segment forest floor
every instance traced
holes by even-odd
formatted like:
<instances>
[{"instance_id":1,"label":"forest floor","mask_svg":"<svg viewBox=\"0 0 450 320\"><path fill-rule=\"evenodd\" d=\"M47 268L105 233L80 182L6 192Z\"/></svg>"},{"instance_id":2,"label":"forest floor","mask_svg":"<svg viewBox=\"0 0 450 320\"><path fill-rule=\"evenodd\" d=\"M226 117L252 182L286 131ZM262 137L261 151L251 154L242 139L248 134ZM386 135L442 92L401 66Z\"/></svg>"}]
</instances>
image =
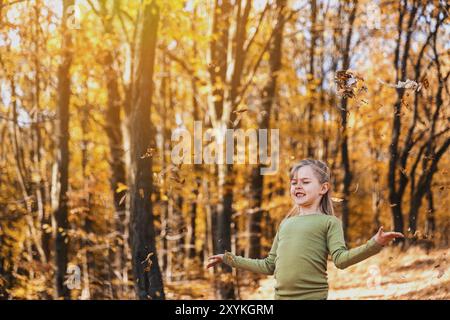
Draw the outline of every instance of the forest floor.
<instances>
[{"instance_id":1,"label":"forest floor","mask_svg":"<svg viewBox=\"0 0 450 320\"><path fill-rule=\"evenodd\" d=\"M328 266L329 300L346 300L350 299L361 300L373 300L386 299L405 300L450 299L450 277L449 270L450 249L438 249L432 250L428 253L421 248L413 247L404 252L396 248L391 247L385 249L377 255L344 270L338 270L330 260ZM167 299L215 299L213 286L211 280L204 279L189 281L166 283ZM275 281L272 276L264 277L254 281L241 273L239 291L240 299L246 300L251 299L260 300L273 299ZM245 284L243 279L247 279Z\"/></svg>"}]
</instances>

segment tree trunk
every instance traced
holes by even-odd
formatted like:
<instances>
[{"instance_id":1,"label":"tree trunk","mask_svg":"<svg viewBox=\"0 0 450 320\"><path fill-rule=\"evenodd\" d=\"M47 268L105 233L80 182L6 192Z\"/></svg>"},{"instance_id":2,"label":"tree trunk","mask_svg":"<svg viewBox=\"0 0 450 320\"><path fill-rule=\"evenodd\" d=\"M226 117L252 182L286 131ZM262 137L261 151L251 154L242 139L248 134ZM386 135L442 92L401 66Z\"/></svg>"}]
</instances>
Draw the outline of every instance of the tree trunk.
<instances>
[{"instance_id":1,"label":"tree trunk","mask_svg":"<svg viewBox=\"0 0 450 320\"><path fill-rule=\"evenodd\" d=\"M55 211L56 227L55 252L56 274L56 294L57 298L70 299L70 293L68 288L64 283L64 279L66 272L68 261L68 220L67 193L69 184L68 180L69 158L69 123L70 83L70 69L72 62L73 55L72 50L72 40L70 27L68 24L70 8L74 4L74 0L63 0L63 7L62 32L63 35L62 46L62 62L58 71L58 132L57 136L58 142L57 158L58 170L58 203Z\"/></svg>"},{"instance_id":2,"label":"tree trunk","mask_svg":"<svg viewBox=\"0 0 450 320\"><path fill-rule=\"evenodd\" d=\"M397 99L394 105L394 110L391 141L389 148L389 152L390 156L389 163L388 181L389 185L389 199L393 217L394 227L394 231L403 233L404 225L402 206L402 201L405 185L404 177L399 179L403 180L398 187L396 178L399 162L399 152L398 147L400 139L401 129L401 110L405 89L401 88L396 89ZM394 65L396 73L396 82L406 80L407 64L412 30L412 26L417 9L417 4L414 2L411 9L407 8L407 0L404 5L400 4L399 20L397 26L399 35L394 54ZM407 12L410 13L407 25L406 36L403 36L403 20ZM396 238L393 243L404 243L404 238ZM402 49L401 47L403 38L406 38ZM401 55L401 50L403 54Z\"/></svg>"},{"instance_id":3,"label":"tree trunk","mask_svg":"<svg viewBox=\"0 0 450 320\"><path fill-rule=\"evenodd\" d=\"M307 145L307 157L314 158L314 148L313 144L314 134L314 127L313 125L316 88L315 77L315 60L316 42L318 37L316 20L317 21L317 0L310 0L311 11L310 18L311 25L310 32L311 39L309 51L309 63L308 86L309 100L307 107L308 118Z\"/></svg>"},{"instance_id":4,"label":"tree trunk","mask_svg":"<svg viewBox=\"0 0 450 320\"><path fill-rule=\"evenodd\" d=\"M436 228L434 212L434 208L433 195L431 188L427 191L428 209L426 218L425 229L425 234L426 238L430 239L434 239L434 235Z\"/></svg>"},{"instance_id":5,"label":"tree trunk","mask_svg":"<svg viewBox=\"0 0 450 320\"><path fill-rule=\"evenodd\" d=\"M341 165L344 171L343 186L343 193L344 199L342 203L342 219L344 232L344 236L347 241L351 241L348 237L349 213L350 187L352 180L352 174L350 164L348 145L347 118L347 112L348 114L347 106L348 102L346 97L341 98L341 130L342 128L341 137ZM346 36L345 47L342 56L342 62L343 70L347 70L350 65L350 54L354 23L356 16L356 12L358 4L358 0L354 0L349 19L349 28Z\"/></svg>"},{"instance_id":6,"label":"tree trunk","mask_svg":"<svg viewBox=\"0 0 450 320\"><path fill-rule=\"evenodd\" d=\"M269 56L270 77L262 92L262 110L258 118L258 129L269 129L270 125L270 117L274 101L276 97L276 89L278 74L281 69L283 32L285 21L285 16L286 0L278 0L277 5L278 15L273 38L270 45ZM246 256L250 258L259 258L261 255L261 224L263 211L261 210L263 195L263 189L264 177L261 173L262 164L258 163L252 170L250 181L250 203L251 213L248 217L248 223L247 228L249 236L249 244L247 248ZM258 134L258 145L260 145L259 136Z\"/></svg>"},{"instance_id":7,"label":"tree trunk","mask_svg":"<svg viewBox=\"0 0 450 320\"><path fill-rule=\"evenodd\" d=\"M114 217L115 230L117 233L116 241L113 242L116 250L114 256L114 268L122 275L127 272L126 263L127 258L125 252L126 239L124 237L125 232L126 206L126 202L123 198L127 192L125 188L118 190L121 186L126 186L126 176L123 143L123 138L121 128L121 119L120 115L121 109L121 102L118 89L117 76L113 68L113 59L112 52L108 51L106 58L106 68L105 73L107 85L108 99L107 109L105 114L106 130L109 144L110 154L110 165L111 169L110 186L113 195L115 212ZM119 296L114 296L119 299L122 292L126 290L126 284L117 287Z\"/></svg>"},{"instance_id":8,"label":"tree trunk","mask_svg":"<svg viewBox=\"0 0 450 320\"><path fill-rule=\"evenodd\" d=\"M130 204L131 223L130 228L133 271L136 295L140 299L164 299L163 283L157 257L151 195L153 186L152 175L152 157L143 157L146 153L151 144L152 137L151 120L151 105L153 90L153 76L158 25L159 21L159 9L154 0L150 4L145 4L143 20L143 25L140 37L140 48L138 73L136 77L137 83L135 87L136 91L133 98L133 104L131 114L131 137Z\"/></svg>"}]
</instances>

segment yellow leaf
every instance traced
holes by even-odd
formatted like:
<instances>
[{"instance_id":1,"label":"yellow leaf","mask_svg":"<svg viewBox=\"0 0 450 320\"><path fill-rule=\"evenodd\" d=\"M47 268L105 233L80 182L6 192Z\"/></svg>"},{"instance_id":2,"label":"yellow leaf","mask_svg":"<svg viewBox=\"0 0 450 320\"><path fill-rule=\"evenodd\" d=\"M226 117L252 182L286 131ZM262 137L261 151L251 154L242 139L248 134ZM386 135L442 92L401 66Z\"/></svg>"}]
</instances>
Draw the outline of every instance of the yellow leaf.
<instances>
[{"instance_id":1,"label":"yellow leaf","mask_svg":"<svg viewBox=\"0 0 450 320\"><path fill-rule=\"evenodd\" d=\"M119 193L125 190L128 190L128 187L124 184L120 182L118 182L117 186L116 193Z\"/></svg>"}]
</instances>

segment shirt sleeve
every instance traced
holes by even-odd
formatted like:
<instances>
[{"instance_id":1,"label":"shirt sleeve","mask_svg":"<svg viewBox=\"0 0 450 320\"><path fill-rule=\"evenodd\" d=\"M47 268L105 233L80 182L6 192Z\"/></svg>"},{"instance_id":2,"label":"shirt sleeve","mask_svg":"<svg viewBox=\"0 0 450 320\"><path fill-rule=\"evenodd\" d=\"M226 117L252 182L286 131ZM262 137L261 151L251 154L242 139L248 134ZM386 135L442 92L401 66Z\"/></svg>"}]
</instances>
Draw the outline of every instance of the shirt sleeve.
<instances>
[{"instance_id":1,"label":"shirt sleeve","mask_svg":"<svg viewBox=\"0 0 450 320\"><path fill-rule=\"evenodd\" d=\"M278 231L275 237L270 251L267 257L263 259L253 259L235 255L230 252L226 251L224 255L223 262L228 265L232 267L238 268L250 271L269 275L273 275L275 268L275 261L277 253L278 243Z\"/></svg>"},{"instance_id":2,"label":"shirt sleeve","mask_svg":"<svg viewBox=\"0 0 450 320\"><path fill-rule=\"evenodd\" d=\"M344 269L368 258L380 252L383 246L377 242L373 237L364 244L355 248L347 249L344 238L343 230L341 221L337 218L332 218L328 224L327 243L328 249L333 261L337 268Z\"/></svg>"}]
</instances>

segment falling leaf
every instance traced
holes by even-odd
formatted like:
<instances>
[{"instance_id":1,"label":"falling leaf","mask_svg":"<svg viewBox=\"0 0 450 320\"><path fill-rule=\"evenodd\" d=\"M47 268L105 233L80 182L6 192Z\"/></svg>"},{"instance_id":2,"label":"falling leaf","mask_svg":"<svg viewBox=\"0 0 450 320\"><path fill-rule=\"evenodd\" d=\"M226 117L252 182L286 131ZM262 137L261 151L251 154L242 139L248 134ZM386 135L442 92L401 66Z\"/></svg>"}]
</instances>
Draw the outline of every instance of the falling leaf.
<instances>
[{"instance_id":1,"label":"falling leaf","mask_svg":"<svg viewBox=\"0 0 450 320\"><path fill-rule=\"evenodd\" d=\"M232 112L238 114L243 113L248 111L248 109L244 108L245 109L236 110Z\"/></svg>"},{"instance_id":2,"label":"falling leaf","mask_svg":"<svg viewBox=\"0 0 450 320\"><path fill-rule=\"evenodd\" d=\"M352 192L355 193L357 192L359 187L359 183L357 183L355 190Z\"/></svg>"},{"instance_id":3,"label":"falling leaf","mask_svg":"<svg viewBox=\"0 0 450 320\"><path fill-rule=\"evenodd\" d=\"M422 233L418 230L416 230L413 235L413 238L423 239L423 237Z\"/></svg>"},{"instance_id":4,"label":"falling leaf","mask_svg":"<svg viewBox=\"0 0 450 320\"><path fill-rule=\"evenodd\" d=\"M338 90L338 94L345 98L353 98L362 91L367 91L367 87L363 85L364 80L363 78L348 70L341 70L336 72L335 78L335 82L337 86ZM361 84L360 88L356 91L359 84Z\"/></svg>"},{"instance_id":5,"label":"falling leaf","mask_svg":"<svg viewBox=\"0 0 450 320\"><path fill-rule=\"evenodd\" d=\"M116 193L119 193L125 190L129 190L128 189L127 185L124 184L120 182L118 182L117 186Z\"/></svg>"},{"instance_id":6,"label":"falling leaf","mask_svg":"<svg viewBox=\"0 0 450 320\"><path fill-rule=\"evenodd\" d=\"M390 207L394 207L398 205L397 204L390 204Z\"/></svg>"},{"instance_id":7,"label":"falling leaf","mask_svg":"<svg viewBox=\"0 0 450 320\"><path fill-rule=\"evenodd\" d=\"M147 263L147 265L144 269L145 272L149 272L151 268L152 264L151 257L152 257L154 253L152 252L150 252L147 256L145 260L140 263L142 264Z\"/></svg>"},{"instance_id":8,"label":"falling leaf","mask_svg":"<svg viewBox=\"0 0 450 320\"><path fill-rule=\"evenodd\" d=\"M242 118L242 115L239 113L238 112L236 119L233 121L229 121L229 123L233 126L231 127L236 128Z\"/></svg>"},{"instance_id":9,"label":"falling leaf","mask_svg":"<svg viewBox=\"0 0 450 320\"><path fill-rule=\"evenodd\" d=\"M333 197L330 199L334 202L341 202L345 200L341 198L340 198Z\"/></svg>"},{"instance_id":10,"label":"falling leaf","mask_svg":"<svg viewBox=\"0 0 450 320\"><path fill-rule=\"evenodd\" d=\"M139 190L140 197L143 198L144 198L144 191L141 187Z\"/></svg>"},{"instance_id":11,"label":"falling leaf","mask_svg":"<svg viewBox=\"0 0 450 320\"><path fill-rule=\"evenodd\" d=\"M141 156L141 159L144 159L149 157L153 157L153 155L154 149L152 148L148 148L145 154Z\"/></svg>"},{"instance_id":12,"label":"falling leaf","mask_svg":"<svg viewBox=\"0 0 450 320\"><path fill-rule=\"evenodd\" d=\"M421 90L422 86L421 82L419 85L416 81L415 81L408 79L405 81L400 81L396 84L390 84L378 79L379 82L390 87L395 88L403 88L407 90L411 90L419 92Z\"/></svg>"},{"instance_id":13,"label":"falling leaf","mask_svg":"<svg viewBox=\"0 0 450 320\"><path fill-rule=\"evenodd\" d=\"M127 194L126 194L124 195L123 195L119 202L119 206L122 205L122 204L125 200L127 196Z\"/></svg>"}]
</instances>

